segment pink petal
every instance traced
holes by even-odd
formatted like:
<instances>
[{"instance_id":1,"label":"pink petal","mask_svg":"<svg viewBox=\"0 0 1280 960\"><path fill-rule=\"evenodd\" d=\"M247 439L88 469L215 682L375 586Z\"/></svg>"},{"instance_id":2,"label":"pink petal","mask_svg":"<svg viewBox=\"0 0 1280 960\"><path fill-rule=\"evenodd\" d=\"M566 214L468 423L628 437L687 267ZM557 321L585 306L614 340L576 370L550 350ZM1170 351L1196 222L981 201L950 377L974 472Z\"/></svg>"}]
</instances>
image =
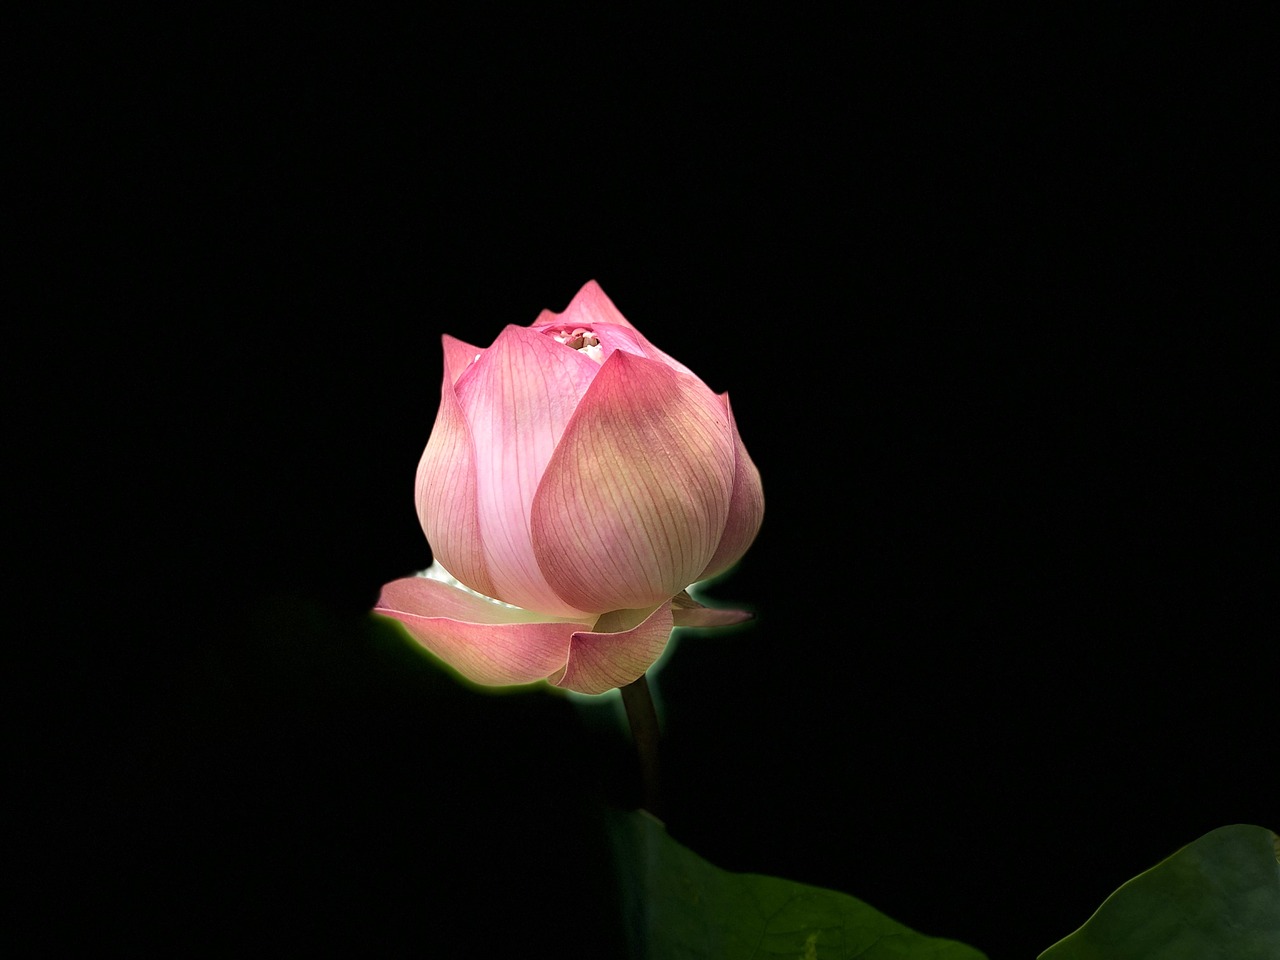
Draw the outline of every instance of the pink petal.
<instances>
[{"instance_id":1,"label":"pink petal","mask_svg":"<svg viewBox=\"0 0 1280 960\"><path fill-rule=\"evenodd\" d=\"M637 356L661 362L674 369L690 376L695 376L689 368L653 345L637 330L632 327L623 327L618 325L597 323L592 329L599 339L602 350L602 360L606 360L615 349L620 349Z\"/></svg>"},{"instance_id":2,"label":"pink petal","mask_svg":"<svg viewBox=\"0 0 1280 960\"><path fill-rule=\"evenodd\" d=\"M528 519L538 484L561 436L592 379L601 368L592 359L527 328L507 326L495 342L456 382L457 398L471 432L480 538L493 589L480 591L515 605L553 615L576 616L582 613L549 586L534 555ZM464 579L444 560L455 576Z\"/></svg>"},{"instance_id":3,"label":"pink petal","mask_svg":"<svg viewBox=\"0 0 1280 960\"><path fill-rule=\"evenodd\" d=\"M632 625L636 618L644 615L644 611L622 610L603 615L593 631L577 631L572 636L568 661L563 671L548 678L553 684L582 693L599 694L632 682L640 677L660 656L669 640L673 625L671 604L667 602L660 605L637 624Z\"/></svg>"},{"instance_id":4,"label":"pink petal","mask_svg":"<svg viewBox=\"0 0 1280 960\"><path fill-rule=\"evenodd\" d=\"M435 558L462 582L481 593L493 597L495 589L481 543L474 448L470 432L453 386L476 351L469 345L446 335L443 339L445 368L440 404L435 423L417 469L415 499L420 521Z\"/></svg>"},{"instance_id":5,"label":"pink petal","mask_svg":"<svg viewBox=\"0 0 1280 960\"><path fill-rule=\"evenodd\" d=\"M705 570L695 580L701 580L713 576L729 568L743 556L757 535L763 519L764 500L760 474L747 452L738 432L729 403L728 393L721 395L732 429L735 448L735 463L734 484L728 519L725 529L715 553Z\"/></svg>"},{"instance_id":6,"label":"pink petal","mask_svg":"<svg viewBox=\"0 0 1280 960\"><path fill-rule=\"evenodd\" d=\"M696 579L715 555L729 514L736 458L733 434L724 402L695 378L678 373L663 364L617 351L604 363L573 416L549 462L532 506L532 546L545 577L567 605L589 611L644 608L666 601Z\"/></svg>"},{"instance_id":7,"label":"pink petal","mask_svg":"<svg viewBox=\"0 0 1280 960\"><path fill-rule=\"evenodd\" d=\"M460 377L473 362L482 354L483 350L465 342L446 334L442 338L445 363L444 381L451 385L455 385Z\"/></svg>"},{"instance_id":8,"label":"pink petal","mask_svg":"<svg viewBox=\"0 0 1280 960\"><path fill-rule=\"evenodd\" d=\"M589 280L577 293L563 312L557 313L545 308L534 321L535 326L555 324L590 326L597 323L616 324L623 327L632 327L595 280Z\"/></svg>"},{"instance_id":9,"label":"pink petal","mask_svg":"<svg viewBox=\"0 0 1280 960\"><path fill-rule=\"evenodd\" d=\"M707 607L692 599L686 591L673 598L672 603L673 621L675 626L696 627L716 627L733 625L752 619L753 614L748 611L736 609Z\"/></svg>"},{"instance_id":10,"label":"pink petal","mask_svg":"<svg viewBox=\"0 0 1280 960\"><path fill-rule=\"evenodd\" d=\"M444 583L423 577L409 577L385 585L374 611L400 621L414 640L472 682L485 685L512 685L538 681L564 669L573 636L583 625L579 622L538 622L529 611L515 610L483 599Z\"/></svg>"},{"instance_id":11,"label":"pink petal","mask_svg":"<svg viewBox=\"0 0 1280 960\"><path fill-rule=\"evenodd\" d=\"M658 360L681 372L693 375L690 369L649 342L622 314L595 281L591 280L583 286L563 312L557 313L543 309L532 326L537 329L580 326L590 328L600 336L604 360L608 358L613 349L623 349L636 355Z\"/></svg>"}]
</instances>

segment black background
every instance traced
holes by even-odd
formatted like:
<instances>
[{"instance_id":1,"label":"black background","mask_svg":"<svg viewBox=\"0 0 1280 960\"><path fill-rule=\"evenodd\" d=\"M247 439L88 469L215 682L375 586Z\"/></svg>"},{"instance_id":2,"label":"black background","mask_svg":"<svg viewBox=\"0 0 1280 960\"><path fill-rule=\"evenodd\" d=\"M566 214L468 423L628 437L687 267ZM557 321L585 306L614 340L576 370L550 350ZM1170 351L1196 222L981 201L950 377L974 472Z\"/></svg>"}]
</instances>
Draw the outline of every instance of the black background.
<instances>
[{"instance_id":1,"label":"black background","mask_svg":"<svg viewBox=\"0 0 1280 960\"><path fill-rule=\"evenodd\" d=\"M751 629L683 640L656 682L665 706L666 820L673 837L720 865L849 891L917 930L967 941L997 958L1033 955L1076 927L1121 882L1217 825L1275 822L1273 605L1268 586L1272 362L1258 336L1275 249L1255 177L1263 114L1249 24L1170 19L851 9L834 16L681 13L668 19L502 13L393 17L327 5L232 16L171 15L165 22L67 16L35 31L23 115L37 134L14 263L40 282L30 329L38 348L11 380L25 396L18 449L54 453L30 496L49 516L27 558L43 593L27 635L44 656L23 678L18 744L23 938L132 944L146 949L503 956L611 956L620 950L596 809L628 800L626 742L567 700L541 692L494 696L467 691L368 624L379 586L430 561L412 506L412 477L438 402L441 333L483 345L596 279L636 327L732 398L742 435L764 478L768 510L760 539L715 595L758 611Z\"/></svg>"}]
</instances>

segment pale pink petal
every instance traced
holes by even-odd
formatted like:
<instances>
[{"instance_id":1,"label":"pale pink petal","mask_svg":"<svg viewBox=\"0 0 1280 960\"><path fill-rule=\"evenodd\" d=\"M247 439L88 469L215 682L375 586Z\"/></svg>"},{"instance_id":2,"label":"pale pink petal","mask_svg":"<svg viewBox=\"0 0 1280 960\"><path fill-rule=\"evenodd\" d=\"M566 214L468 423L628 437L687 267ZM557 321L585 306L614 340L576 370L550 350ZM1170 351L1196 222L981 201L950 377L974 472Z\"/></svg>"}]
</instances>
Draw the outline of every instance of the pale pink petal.
<instances>
[{"instance_id":1,"label":"pale pink petal","mask_svg":"<svg viewBox=\"0 0 1280 960\"><path fill-rule=\"evenodd\" d=\"M591 329L597 337L602 351L601 360L607 360L614 350L620 349L633 355L659 361L680 372L690 376L695 376L689 368L654 346L636 329L613 324L595 323ZM556 324L543 329L559 328L564 324Z\"/></svg>"},{"instance_id":2,"label":"pale pink petal","mask_svg":"<svg viewBox=\"0 0 1280 960\"><path fill-rule=\"evenodd\" d=\"M443 339L445 362L440 404L435 423L417 470L415 496L418 515L434 556L462 582L481 593L492 596L495 590L481 543L474 448L469 428L452 386L475 353L475 348L447 335Z\"/></svg>"},{"instance_id":3,"label":"pale pink petal","mask_svg":"<svg viewBox=\"0 0 1280 960\"><path fill-rule=\"evenodd\" d=\"M604 350L602 359L606 359L614 349L623 349L640 356L658 360L683 373L694 375L689 368L652 344L626 319L595 281L591 280L583 286L563 312L557 313L544 309L531 325L536 329L582 326L593 330L600 338Z\"/></svg>"},{"instance_id":4,"label":"pale pink petal","mask_svg":"<svg viewBox=\"0 0 1280 960\"><path fill-rule=\"evenodd\" d=\"M474 596L458 588L424 577L409 577L385 585L374 611L400 621L414 640L472 682L484 685L514 685L541 680L564 669L574 633L583 627L580 622L531 622L531 612L512 609Z\"/></svg>"},{"instance_id":5,"label":"pale pink petal","mask_svg":"<svg viewBox=\"0 0 1280 960\"><path fill-rule=\"evenodd\" d=\"M577 609L595 611L649 607L669 599L699 577L717 551L729 513L736 457L732 430L723 401L698 381L657 363L618 350L604 363L571 420L551 458L532 506L533 549L546 579L566 603Z\"/></svg>"},{"instance_id":6,"label":"pale pink petal","mask_svg":"<svg viewBox=\"0 0 1280 960\"><path fill-rule=\"evenodd\" d=\"M510 325L457 381L456 393L471 433L480 535L493 590L480 591L513 604L552 615L574 616L582 613L549 586L534 555L528 519L540 478L579 402L601 367L589 358L541 334ZM443 564L462 580L462 576L445 560Z\"/></svg>"},{"instance_id":7,"label":"pale pink petal","mask_svg":"<svg viewBox=\"0 0 1280 960\"><path fill-rule=\"evenodd\" d=\"M553 684L582 693L599 694L630 683L639 678L661 655L670 637L673 624L671 604L667 602L660 605L637 624L632 624L644 611L617 611L603 615L593 631L580 631L573 633L567 665L562 672L547 677Z\"/></svg>"},{"instance_id":8,"label":"pale pink petal","mask_svg":"<svg viewBox=\"0 0 1280 960\"><path fill-rule=\"evenodd\" d=\"M548 309L543 309L535 320L533 325L537 326L555 323L573 326L579 325L589 327L596 323L615 324L624 327L632 327L594 279L587 282L575 295L563 312L556 313Z\"/></svg>"},{"instance_id":9,"label":"pale pink petal","mask_svg":"<svg viewBox=\"0 0 1280 960\"><path fill-rule=\"evenodd\" d=\"M754 615L748 611L738 609L706 607L691 598L686 591L673 598L672 603L673 619L675 626L695 627L715 627L735 625L752 619Z\"/></svg>"},{"instance_id":10,"label":"pale pink petal","mask_svg":"<svg viewBox=\"0 0 1280 960\"><path fill-rule=\"evenodd\" d=\"M635 328L616 324L594 323L589 328L599 341L599 362L603 362L616 350L620 349L633 355L659 361L683 373L694 376L688 368L656 348ZM560 331L568 332L586 325L569 322L557 321L549 323L534 324L530 329L552 338Z\"/></svg>"},{"instance_id":11,"label":"pale pink petal","mask_svg":"<svg viewBox=\"0 0 1280 960\"><path fill-rule=\"evenodd\" d=\"M764 507L763 491L759 472L749 455L739 435L729 402L728 393L721 395L732 429L736 454L733 492L728 519L723 535L712 559L696 580L706 579L726 570L743 556L757 535L763 519Z\"/></svg>"}]
</instances>

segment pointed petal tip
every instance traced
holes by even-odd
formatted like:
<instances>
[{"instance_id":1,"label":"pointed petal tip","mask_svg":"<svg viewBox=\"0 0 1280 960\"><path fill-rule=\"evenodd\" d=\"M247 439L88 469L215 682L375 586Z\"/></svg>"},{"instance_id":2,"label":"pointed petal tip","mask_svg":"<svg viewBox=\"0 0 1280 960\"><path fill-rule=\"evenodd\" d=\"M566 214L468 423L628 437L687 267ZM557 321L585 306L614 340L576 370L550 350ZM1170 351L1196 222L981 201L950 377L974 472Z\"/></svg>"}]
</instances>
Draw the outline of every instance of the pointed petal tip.
<instances>
[{"instance_id":1,"label":"pointed petal tip","mask_svg":"<svg viewBox=\"0 0 1280 960\"><path fill-rule=\"evenodd\" d=\"M708 608L702 611L685 612L675 618L675 625L680 627L693 628L716 628L742 625L755 619L755 614L751 612L740 610Z\"/></svg>"},{"instance_id":2,"label":"pointed petal tip","mask_svg":"<svg viewBox=\"0 0 1280 960\"><path fill-rule=\"evenodd\" d=\"M453 386L473 360L483 351L479 348L460 339L447 334L443 334L441 340L444 359L444 387Z\"/></svg>"},{"instance_id":3,"label":"pointed petal tip","mask_svg":"<svg viewBox=\"0 0 1280 960\"><path fill-rule=\"evenodd\" d=\"M708 607L695 600L685 591L672 600L674 626L708 628L739 625L755 619L756 615L752 610L737 608Z\"/></svg>"},{"instance_id":4,"label":"pointed petal tip","mask_svg":"<svg viewBox=\"0 0 1280 960\"><path fill-rule=\"evenodd\" d=\"M590 279L580 288L562 312L542 310L534 324L554 322L609 323L632 329L632 324L625 318L595 279Z\"/></svg>"}]
</instances>

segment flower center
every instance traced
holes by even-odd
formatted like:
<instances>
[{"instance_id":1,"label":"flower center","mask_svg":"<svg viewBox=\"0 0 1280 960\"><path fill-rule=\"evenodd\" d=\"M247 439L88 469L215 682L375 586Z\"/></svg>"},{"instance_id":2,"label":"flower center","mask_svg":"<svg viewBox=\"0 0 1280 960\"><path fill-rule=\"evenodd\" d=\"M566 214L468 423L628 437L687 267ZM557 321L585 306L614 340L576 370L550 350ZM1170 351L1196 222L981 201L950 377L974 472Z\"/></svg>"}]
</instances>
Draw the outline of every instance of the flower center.
<instances>
[{"instance_id":1,"label":"flower center","mask_svg":"<svg viewBox=\"0 0 1280 960\"><path fill-rule=\"evenodd\" d=\"M586 355L599 364L603 361L603 351L598 338L589 328L577 327L571 329L563 328L552 328L545 331L557 342L565 345Z\"/></svg>"}]
</instances>

